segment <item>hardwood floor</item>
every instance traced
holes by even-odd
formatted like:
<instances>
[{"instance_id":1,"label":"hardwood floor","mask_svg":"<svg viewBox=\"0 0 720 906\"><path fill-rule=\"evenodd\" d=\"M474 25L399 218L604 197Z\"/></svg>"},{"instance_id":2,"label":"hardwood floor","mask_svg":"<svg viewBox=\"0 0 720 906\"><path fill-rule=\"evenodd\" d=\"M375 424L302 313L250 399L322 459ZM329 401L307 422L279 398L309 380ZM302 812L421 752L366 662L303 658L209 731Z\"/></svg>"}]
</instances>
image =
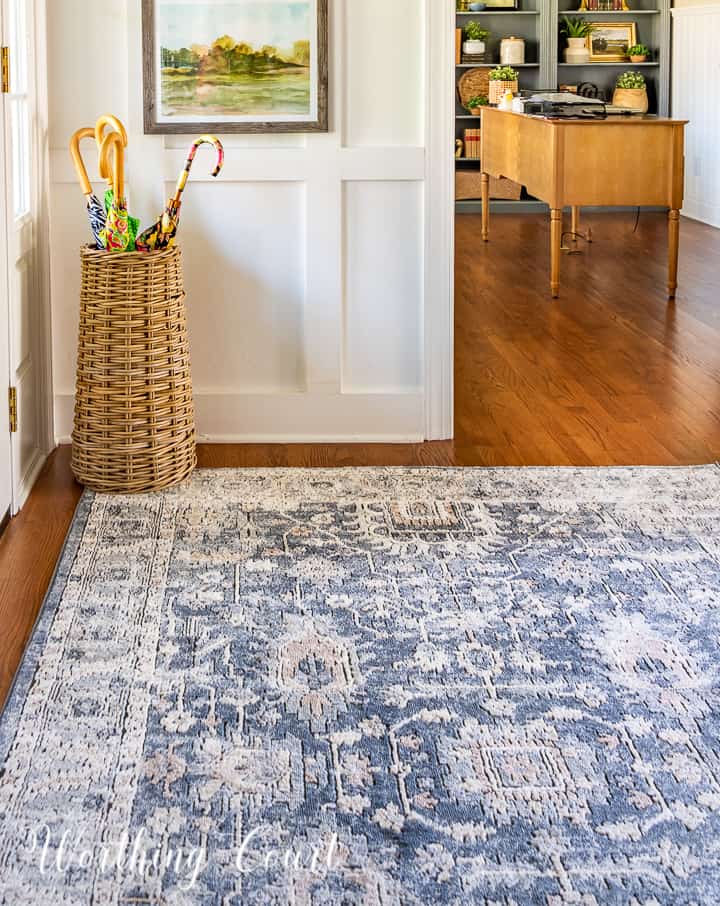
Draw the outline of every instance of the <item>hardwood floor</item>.
<instances>
[{"instance_id":1,"label":"hardwood floor","mask_svg":"<svg viewBox=\"0 0 720 906\"><path fill-rule=\"evenodd\" d=\"M674 305L665 300L667 230L664 216L644 214L635 233L633 214L592 216L595 242L580 255L563 257L563 297L551 302L548 292L549 223L543 216L495 216L491 244L480 242L480 217L463 215L457 221L456 366L456 441L418 445L223 445L199 447L200 466L511 465L690 464L720 460L720 231L683 220L680 289ZM0 703L4 700L46 590L81 491L70 476L68 448L60 448L50 458L28 502L0 539Z\"/></svg>"},{"instance_id":2,"label":"hardwood floor","mask_svg":"<svg viewBox=\"0 0 720 906\"><path fill-rule=\"evenodd\" d=\"M546 217L496 216L493 220L494 240L484 246L480 241L480 216L457 217L456 350L456 457L458 462L506 465L539 465L683 464L715 461L720 454L720 231L685 219L682 225L680 286L676 302L668 304L665 294L667 274L667 228L665 215L644 213L634 233L635 214L599 214L587 219L593 229L594 244L577 243L582 255L564 255L561 299L549 300L549 221Z\"/></svg>"}]
</instances>

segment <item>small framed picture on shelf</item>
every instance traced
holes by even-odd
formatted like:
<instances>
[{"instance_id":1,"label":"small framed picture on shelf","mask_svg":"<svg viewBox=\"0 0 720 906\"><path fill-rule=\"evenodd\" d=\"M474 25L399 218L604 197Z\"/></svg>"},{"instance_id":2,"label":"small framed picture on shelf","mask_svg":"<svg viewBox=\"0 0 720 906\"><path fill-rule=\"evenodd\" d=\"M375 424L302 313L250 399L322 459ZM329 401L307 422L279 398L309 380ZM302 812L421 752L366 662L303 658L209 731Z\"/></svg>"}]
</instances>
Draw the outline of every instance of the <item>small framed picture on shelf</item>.
<instances>
[{"instance_id":1,"label":"small framed picture on shelf","mask_svg":"<svg viewBox=\"0 0 720 906\"><path fill-rule=\"evenodd\" d=\"M628 61L628 49L637 43L637 26L635 22L616 23L600 22L589 23L591 30L586 40L590 56L590 62L607 63Z\"/></svg>"}]
</instances>

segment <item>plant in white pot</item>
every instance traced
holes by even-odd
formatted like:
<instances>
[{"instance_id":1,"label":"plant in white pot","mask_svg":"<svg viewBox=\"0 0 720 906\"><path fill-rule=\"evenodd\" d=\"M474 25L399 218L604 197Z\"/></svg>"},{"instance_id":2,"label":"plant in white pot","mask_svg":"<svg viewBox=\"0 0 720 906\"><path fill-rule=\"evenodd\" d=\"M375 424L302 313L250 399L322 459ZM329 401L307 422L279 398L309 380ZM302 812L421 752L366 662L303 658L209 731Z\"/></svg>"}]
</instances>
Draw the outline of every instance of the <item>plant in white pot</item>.
<instances>
[{"instance_id":1,"label":"plant in white pot","mask_svg":"<svg viewBox=\"0 0 720 906\"><path fill-rule=\"evenodd\" d=\"M649 106L646 82L642 74L634 71L627 71L618 77L613 97L613 106L623 107L643 113L647 113Z\"/></svg>"},{"instance_id":2,"label":"plant in white pot","mask_svg":"<svg viewBox=\"0 0 720 906\"><path fill-rule=\"evenodd\" d=\"M465 26L465 40L463 44L463 53L475 56L483 56L486 51L486 41L489 35L489 31L482 26L479 22L471 21Z\"/></svg>"},{"instance_id":3,"label":"plant in white pot","mask_svg":"<svg viewBox=\"0 0 720 906\"><path fill-rule=\"evenodd\" d=\"M646 45L638 44L629 48L627 52L632 63L637 64L646 62L650 55L650 50Z\"/></svg>"},{"instance_id":4,"label":"plant in white pot","mask_svg":"<svg viewBox=\"0 0 720 906\"><path fill-rule=\"evenodd\" d=\"M519 72L510 66L498 66L489 73L489 92L488 97L490 105L498 105L507 92L517 93L518 89Z\"/></svg>"},{"instance_id":5,"label":"plant in white pot","mask_svg":"<svg viewBox=\"0 0 720 906\"><path fill-rule=\"evenodd\" d=\"M573 18L564 16L560 31L566 38L568 46L565 50L565 62L570 63L580 64L590 62L590 51L588 45L588 39L593 30L593 26L584 19L577 17Z\"/></svg>"}]
</instances>

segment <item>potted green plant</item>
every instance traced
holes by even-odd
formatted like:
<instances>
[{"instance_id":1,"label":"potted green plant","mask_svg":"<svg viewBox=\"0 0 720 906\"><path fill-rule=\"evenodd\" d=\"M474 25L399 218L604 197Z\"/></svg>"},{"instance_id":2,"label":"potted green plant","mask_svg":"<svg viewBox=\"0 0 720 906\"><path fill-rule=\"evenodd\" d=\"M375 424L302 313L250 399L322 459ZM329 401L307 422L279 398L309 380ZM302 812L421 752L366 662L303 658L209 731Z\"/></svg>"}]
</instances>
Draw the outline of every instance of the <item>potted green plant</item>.
<instances>
[{"instance_id":1,"label":"potted green plant","mask_svg":"<svg viewBox=\"0 0 720 906\"><path fill-rule=\"evenodd\" d=\"M496 66L489 74L489 94L488 96L489 104L496 105L500 102L507 92L517 93L518 89L519 72L510 66Z\"/></svg>"},{"instance_id":2,"label":"potted green plant","mask_svg":"<svg viewBox=\"0 0 720 906\"><path fill-rule=\"evenodd\" d=\"M565 51L565 62L579 64L590 62L590 50L588 46L588 39L593 30L593 26L585 19L578 17L573 18L564 16L560 30L567 40L567 47Z\"/></svg>"},{"instance_id":3,"label":"potted green plant","mask_svg":"<svg viewBox=\"0 0 720 906\"><path fill-rule=\"evenodd\" d=\"M489 31L476 21L470 21L465 27L465 40L463 44L463 52L468 55L481 56L485 54L486 50L486 46L485 42L489 35Z\"/></svg>"},{"instance_id":4,"label":"potted green plant","mask_svg":"<svg viewBox=\"0 0 720 906\"><path fill-rule=\"evenodd\" d=\"M482 107L488 106L489 102L488 96L478 95L471 98L469 98L465 106L468 111L475 116L480 116Z\"/></svg>"},{"instance_id":5,"label":"potted green plant","mask_svg":"<svg viewBox=\"0 0 720 906\"><path fill-rule=\"evenodd\" d=\"M643 44L638 44L629 48L627 52L632 63L636 64L646 62L650 54L649 48Z\"/></svg>"},{"instance_id":6,"label":"potted green plant","mask_svg":"<svg viewBox=\"0 0 720 906\"><path fill-rule=\"evenodd\" d=\"M618 77L613 98L613 105L647 113L649 107L646 82L642 74L634 71L627 71Z\"/></svg>"}]
</instances>

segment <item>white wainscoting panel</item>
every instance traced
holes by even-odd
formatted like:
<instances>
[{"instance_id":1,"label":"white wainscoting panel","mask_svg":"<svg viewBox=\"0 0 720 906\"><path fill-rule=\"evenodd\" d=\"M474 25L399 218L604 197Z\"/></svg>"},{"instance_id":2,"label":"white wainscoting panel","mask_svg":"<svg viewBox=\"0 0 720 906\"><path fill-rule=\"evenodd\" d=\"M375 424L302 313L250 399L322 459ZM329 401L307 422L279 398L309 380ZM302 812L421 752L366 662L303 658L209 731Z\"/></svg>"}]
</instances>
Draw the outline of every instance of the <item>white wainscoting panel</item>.
<instances>
[{"instance_id":1,"label":"white wainscoting panel","mask_svg":"<svg viewBox=\"0 0 720 906\"><path fill-rule=\"evenodd\" d=\"M248 393L304 390L303 348L303 320L305 289L305 184L301 182L232 183L202 184L201 192L188 191L182 212L183 252L190 333L192 340L193 380L197 387L228 389L240 387Z\"/></svg>"},{"instance_id":2,"label":"white wainscoting panel","mask_svg":"<svg viewBox=\"0 0 720 906\"><path fill-rule=\"evenodd\" d=\"M423 80L424 65L423 54L418 52L424 45L424 3L419 0L347 0L346 30L345 115L345 145L423 145L424 100L423 92L418 90ZM440 0L426 0L434 4Z\"/></svg>"},{"instance_id":3,"label":"white wainscoting panel","mask_svg":"<svg viewBox=\"0 0 720 906\"><path fill-rule=\"evenodd\" d=\"M428 206L440 200L427 178L428 156L446 148L448 174L452 165L452 104L447 105L447 141L430 144L426 130L432 38L444 54L451 42L454 0L443 0L447 34L427 28L440 0L330 0L330 130L329 134L226 136L226 166L217 181L210 178L213 150L199 151L184 200L180 238L186 275L191 348L199 435L215 441L418 441L427 436L423 323L426 311L426 286L442 287L451 261L426 251ZM127 174L131 210L145 225L158 216L183 165L190 137L143 135L140 0L110 0L102 5L78 0L55 0L48 5L50 61L53 370L56 438L66 441L72 428L79 280L79 246L88 239L83 200L66 150L70 133L108 111L124 119L130 137ZM443 287L432 301L438 314L451 312L451 297ZM92 142L86 145L90 176L99 180ZM437 98L452 96L452 84L437 86ZM447 194L447 220L452 221L452 197ZM112 36L112 53L98 36ZM445 382L442 393L450 400L452 388Z\"/></svg>"},{"instance_id":4,"label":"white wainscoting panel","mask_svg":"<svg viewBox=\"0 0 720 906\"><path fill-rule=\"evenodd\" d=\"M345 182L344 226L345 258L345 292L343 378L342 385L345 392L419 391L421 386L422 312L416 302L422 295L422 269L417 266L423 256L422 185L414 182L377 182Z\"/></svg>"},{"instance_id":5,"label":"white wainscoting panel","mask_svg":"<svg viewBox=\"0 0 720 906\"><path fill-rule=\"evenodd\" d=\"M720 36L720 4L681 8L674 11L672 109L674 117L689 120L686 148L686 190L683 214L720 228L720 58L718 51Z\"/></svg>"}]
</instances>

